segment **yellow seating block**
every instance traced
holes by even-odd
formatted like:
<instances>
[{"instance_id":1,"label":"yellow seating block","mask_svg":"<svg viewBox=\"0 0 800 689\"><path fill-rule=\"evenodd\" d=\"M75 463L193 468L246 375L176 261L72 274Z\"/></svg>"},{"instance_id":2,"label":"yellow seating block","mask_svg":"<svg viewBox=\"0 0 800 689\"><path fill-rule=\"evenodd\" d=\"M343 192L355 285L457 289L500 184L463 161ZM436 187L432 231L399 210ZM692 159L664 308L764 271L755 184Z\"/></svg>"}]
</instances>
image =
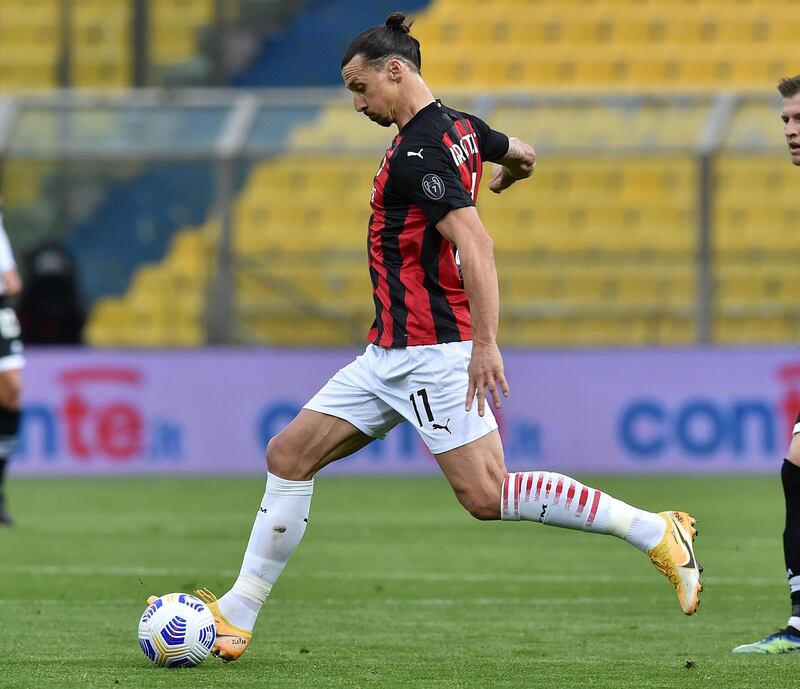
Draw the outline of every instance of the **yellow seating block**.
<instances>
[{"instance_id":1,"label":"yellow seating block","mask_svg":"<svg viewBox=\"0 0 800 689\"><path fill-rule=\"evenodd\" d=\"M664 3L656 0L613 2L582 2L555 0L499 0L489 3L479 0L437 0L416 18L414 33L422 41L423 75L438 87L454 86L460 89L492 90L515 89L521 85L562 87L601 88L612 85L624 89L663 87L676 88L773 87L776 75L794 73L789 57L795 38L791 28L800 20L800 6L793 3L743 1L734 4L717 1Z\"/></svg>"},{"instance_id":2,"label":"yellow seating block","mask_svg":"<svg viewBox=\"0 0 800 689\"><path fill-rule=\"evenodd\" d=\"M202 228L182 231L177 233L164 260L157 264L143 266L137 271L126 294L121 297L106 298L99 301L92 311L86 330L87 341L94 346L199 346L205 342L205 317L209 281L214 271L218 228L216 221L211 220Z\"/></svg>"}]
</instances>

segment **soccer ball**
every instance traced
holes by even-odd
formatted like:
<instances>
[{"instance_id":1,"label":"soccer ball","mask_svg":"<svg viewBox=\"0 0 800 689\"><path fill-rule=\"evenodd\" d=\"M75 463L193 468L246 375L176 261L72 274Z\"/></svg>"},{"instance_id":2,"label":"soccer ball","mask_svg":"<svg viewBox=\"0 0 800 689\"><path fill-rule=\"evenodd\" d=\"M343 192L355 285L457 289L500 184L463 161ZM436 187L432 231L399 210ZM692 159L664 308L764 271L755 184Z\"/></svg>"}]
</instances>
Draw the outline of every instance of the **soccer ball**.
<instances>
[{"instance_id":1,"label":"soccer ball","mask_svg":"<svg viewBox=\"0 0 800 689\"><path fill-rule=\"evenodd\" d=\"M216 638L216 633L213 615L205 603L193 595L182 593L172 593L161 596L146 608L139 622L138 631L139 642L144 654L151 662L160 667L188 667L197 665L207 658L210 653Z\"/></svg>"}]
</instances>

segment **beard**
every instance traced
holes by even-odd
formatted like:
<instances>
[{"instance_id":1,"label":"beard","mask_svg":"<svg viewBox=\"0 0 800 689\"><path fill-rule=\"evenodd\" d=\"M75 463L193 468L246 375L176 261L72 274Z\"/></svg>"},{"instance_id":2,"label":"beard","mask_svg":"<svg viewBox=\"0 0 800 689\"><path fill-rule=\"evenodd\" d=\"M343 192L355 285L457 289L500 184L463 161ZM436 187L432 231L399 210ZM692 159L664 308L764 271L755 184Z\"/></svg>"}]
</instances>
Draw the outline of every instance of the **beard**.
<instances>
[{"instance_id":1,"label":"beard","mask_svg":"<svg viewBox=\"0 0 800 689\"><path fill-rule=\"evenodd\" d=\"M372 121L384 127L389 127L394 123L389 117L380 115L376 115L368 112L366 112L367 117Z\"/></svg>"}]
</instances>

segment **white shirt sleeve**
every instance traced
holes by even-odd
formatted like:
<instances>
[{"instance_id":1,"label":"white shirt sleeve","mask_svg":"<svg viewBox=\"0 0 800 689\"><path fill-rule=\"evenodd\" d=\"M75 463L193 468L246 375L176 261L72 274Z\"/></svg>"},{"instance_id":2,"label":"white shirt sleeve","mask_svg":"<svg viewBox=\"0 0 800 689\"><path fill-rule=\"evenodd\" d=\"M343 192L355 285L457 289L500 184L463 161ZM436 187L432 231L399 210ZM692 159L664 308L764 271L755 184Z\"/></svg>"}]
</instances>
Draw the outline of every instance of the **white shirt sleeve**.
<instances>
[{"instance_id":1,"label":"white shirt sleeve","mask_svg":"<svg viewBox=\"0 0 800 689\"><path fill-rule=\"evenodd\" d=\"M16 265L9 241L3 225L2 215L0 212L0 272L5 272L14 268Z\"/></svg>"}]
</instances>

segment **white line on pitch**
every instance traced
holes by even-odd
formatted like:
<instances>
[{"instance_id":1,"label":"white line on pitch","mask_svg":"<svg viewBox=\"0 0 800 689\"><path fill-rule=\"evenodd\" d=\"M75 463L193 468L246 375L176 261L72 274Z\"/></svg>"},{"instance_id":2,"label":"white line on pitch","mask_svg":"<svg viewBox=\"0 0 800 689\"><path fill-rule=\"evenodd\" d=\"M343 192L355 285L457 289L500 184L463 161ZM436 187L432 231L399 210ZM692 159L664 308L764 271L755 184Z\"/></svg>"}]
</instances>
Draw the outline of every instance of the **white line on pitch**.
<instances>
[{"instance_id":1,"label":"white line on pitch","mask_svg":"<svg viewBox=\"0 0 800 689\"><path fill-rule=\"evenodd\" d=\"M367 572L355 571L295 571L288 575L293 579L309 578L348 581L403 581L485 583L497 582L518 583L586 583L586 575L574 575L563 573L529 573L525 574L414 572ZM238 570L211 570L161 567L91 566L25 565L0 564L0 572L50 576L72 575L77 576L142 576L165 577L236 577ZM718 577L710 576L704 578L704 582L710 585L762 586L782 583L781 577ZM592 585L609 584L649 583L654 580L655 574L634 576L602 575L594 573L591 578Z\"/></svg>"}]
</instances>

